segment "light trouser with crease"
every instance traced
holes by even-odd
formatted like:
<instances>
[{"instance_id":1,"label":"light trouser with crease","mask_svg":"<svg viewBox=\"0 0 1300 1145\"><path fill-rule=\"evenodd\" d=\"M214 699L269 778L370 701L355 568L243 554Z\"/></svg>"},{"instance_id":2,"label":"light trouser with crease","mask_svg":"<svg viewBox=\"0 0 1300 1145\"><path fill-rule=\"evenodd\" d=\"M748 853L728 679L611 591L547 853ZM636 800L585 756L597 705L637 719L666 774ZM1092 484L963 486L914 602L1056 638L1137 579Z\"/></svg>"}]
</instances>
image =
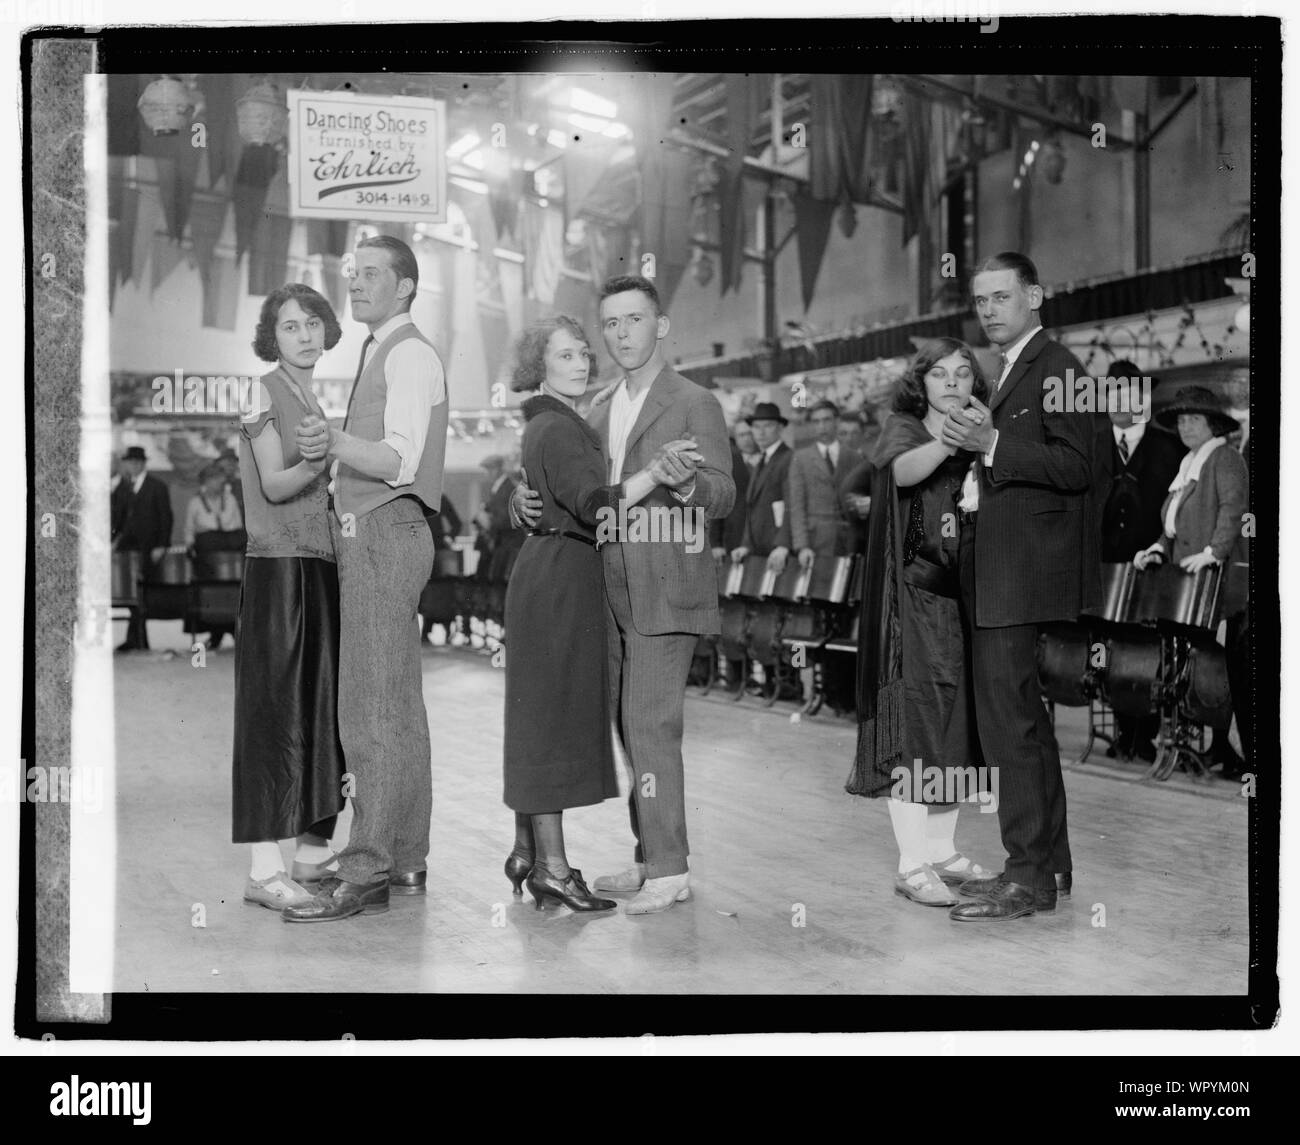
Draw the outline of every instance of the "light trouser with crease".
<instances>
[{"instance_id":1,"label":"light trouser with crease","mask_svg":"<svg viewBox=\"0 0 1300 1145\"><path fill-rule=\"evenodd\" d=\"M687 632L645 636L635 629L623 561L606 561L606 616L609 657L610 705L633 771L633 785L629 800L630 822L636 839L635 862L645 863L647 879L684 874L688 871L682 746L685 688L699 636Z\"/></svg>"},{"instance_id":2,"label":"light trouser with crease","mask_svg":"<svg viewBox=\"0 0 1300 1145\"><path fill-rule=\"evenodd\" d=\"M352 777L352 822L348 846L340 854L339 877L353 883L373 883L390 875L427 869L432 801L430 736L422 689L421 642L416 606L433 564L433 539L418 499L402 496L355 520L349 537L332 511L330 519L339 575L340 627L338 701L339 729L347 774Z\"/></svg>"}]
</instances>

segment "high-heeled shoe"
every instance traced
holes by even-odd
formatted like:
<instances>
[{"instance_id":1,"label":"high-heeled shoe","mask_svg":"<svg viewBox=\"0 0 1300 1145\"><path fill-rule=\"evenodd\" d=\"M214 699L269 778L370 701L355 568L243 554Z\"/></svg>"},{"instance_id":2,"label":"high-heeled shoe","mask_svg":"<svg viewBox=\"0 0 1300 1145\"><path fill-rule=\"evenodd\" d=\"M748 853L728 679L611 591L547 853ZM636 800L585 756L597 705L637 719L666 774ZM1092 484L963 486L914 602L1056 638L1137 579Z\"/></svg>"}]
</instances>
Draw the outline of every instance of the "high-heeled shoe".
<instances>
[{"instance_id":1,"label":"high-heeled shoe","mask_svg":"<svg viewBox=\"0 0 1300 1145\"><path fill-rule=\"evenodd\" d=\"M535 900L535 909L542 910L546 899L555 899L575 911L600 911L616 909L617 902L593 896L578 869L570 867L569 876L563 880L558 879L547 870L535 866L528 875L526 885Z\"/></svg>"},{"instance_id":2,"label":"high-heeled shoe","mask_svg":"<svg viewBox=\"0 0 1300 1145\"><path fill-rule=\"evenodd\" d=\"M505 861L504 870L507 877L513 885L513 895L522 896L522 884L532 869L534 861L532 857L524 858L513 850Z\"/></svg>"}]
</instances>

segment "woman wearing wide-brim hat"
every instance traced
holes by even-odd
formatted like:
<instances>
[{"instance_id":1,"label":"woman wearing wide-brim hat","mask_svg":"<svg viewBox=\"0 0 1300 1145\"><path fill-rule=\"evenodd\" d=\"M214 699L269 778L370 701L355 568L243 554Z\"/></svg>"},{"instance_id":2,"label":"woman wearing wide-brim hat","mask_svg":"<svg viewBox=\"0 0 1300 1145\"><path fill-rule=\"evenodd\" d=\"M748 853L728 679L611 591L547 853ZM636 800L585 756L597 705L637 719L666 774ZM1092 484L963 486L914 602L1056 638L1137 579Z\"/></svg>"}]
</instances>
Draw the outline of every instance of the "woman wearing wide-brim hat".
<instances>
[{"instance_id":1,"label":"woman wearing wide-brim hat","mask_svg":"<svg viewBox=\"0 0 1300 1145\"><path fill-rule=\"evenodd\" d=\"M1241 455L1225 440L1238 426L1207 387L1187 386L1155 419L1167 428L1175 429L1187 450L1160 512L1164 527L1162 537L1132 559L1139 570L1168 558L1178 563L1186 573L1226 561L1242 536L1242 516L1247 508L1248 471Z\"/></svg>"}]
</instances>

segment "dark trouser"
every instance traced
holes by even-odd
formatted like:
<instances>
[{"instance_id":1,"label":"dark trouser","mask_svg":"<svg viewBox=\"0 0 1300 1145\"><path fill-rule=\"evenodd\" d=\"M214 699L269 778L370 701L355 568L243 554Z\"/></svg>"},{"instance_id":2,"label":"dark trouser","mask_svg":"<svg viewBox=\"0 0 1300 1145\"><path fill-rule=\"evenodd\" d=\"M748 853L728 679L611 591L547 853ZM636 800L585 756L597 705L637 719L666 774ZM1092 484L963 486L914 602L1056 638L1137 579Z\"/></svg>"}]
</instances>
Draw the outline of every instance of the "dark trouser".
<instances>
[{"instance_id":1,"label":"dark trouser","mask_svg":"<svg viewBox=\"0 0 1300 1145\"><path fill-rule=\"evenodd\" d=\"M989 628L976 626L973 548L964 531L960 565L963 598L967 614L972 618L971 645L976 721L985 763L997 769L998 813L1002 840L1008 854L1002 875L1008 880L1034 888L1055 889L1055 874L1072 870L1066 819L1066 798L1058 747L1039 685L1036 650L1039 628L1034 624Z\"/></svg>"},{"instance_id":2,"label":"dark trouser","mask_svg":"<svg viewBox=\"0 0 1300 1145\"><path fill-rule=\"evenodd\" d=\"M685 687L698 638L697 634L677 633L649 636L637 632L633 620L628 586L621 561L605 562L610 702L633 772L633 786L629 801L630 822L636 840L635 861L646 865L648 879L687 873L689 852L686 831L682 745Z\"/></svg>"},{"instance_id":3,"label":"dark trouser","mask_svg":"<svg viewBox=\"0 0 1300 1145\"><path fill-rule=\"evenodd\" d=\"M139 607L130 610L124 646L129 649L149 650L149 646L146 627L147 615L142 598ZM145 582L152 578L158 565L150 559L150 550L141 550L142 575Z\"/></svg>"},{"instance_id":4,"label":"dark trouser","mask_svg":"<svg viewBox=\"0 0 1300 1145\"><path fill-rule=\"evenodd\" d=\"M403 873L426 869L432 802L430 737L422 690L420 631L416 613L419 597L432 572L433 541L419 502L403 496L354 520L354 536L345 536L335 513L329 515L338 566L340 601L340 636L338 697L339 735L351 784L353 819L347 848L340 853L339 876L354 883L374 883L392 872Z\"/></svg>"}]
</instances>

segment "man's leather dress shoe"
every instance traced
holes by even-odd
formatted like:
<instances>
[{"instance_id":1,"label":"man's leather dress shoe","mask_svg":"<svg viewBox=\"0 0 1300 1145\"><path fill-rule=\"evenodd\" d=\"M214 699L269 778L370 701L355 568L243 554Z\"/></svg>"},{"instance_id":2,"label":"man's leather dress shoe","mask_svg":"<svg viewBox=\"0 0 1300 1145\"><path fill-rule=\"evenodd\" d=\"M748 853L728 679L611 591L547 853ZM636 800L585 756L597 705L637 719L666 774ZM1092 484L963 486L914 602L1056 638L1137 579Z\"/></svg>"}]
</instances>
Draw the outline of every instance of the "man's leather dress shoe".
<instances>
[{"instance_id":1,"label":"man's leather dress shoe","mask_svg":"<svg viewBox=\"0 0 1300 1145\"><path fill-rule=\"evenodd\" d=\"M280 915L286 923L301 923L339 920L361 914L378 914L389 910L389 880L368 884L357 884L344 881L334 876L323 879L311 901L284 909Z\"/></svg>"},{"instance_id":2,"label":"man's leather dress shoe","mask_svg":"<svg viewBox=\"0 0 1300 1145\"><path fill-rule=\"evenodd\" d=\"M1030 915L1041 909L1051 910L1055 908L1056 890L1036 892L1034 888L1003 880L999 880L984 896L952 907L948 916L955 921L1005 921ZM1044 905L1040 909L1040 900Z\"/></svg>"}]
</instances>

